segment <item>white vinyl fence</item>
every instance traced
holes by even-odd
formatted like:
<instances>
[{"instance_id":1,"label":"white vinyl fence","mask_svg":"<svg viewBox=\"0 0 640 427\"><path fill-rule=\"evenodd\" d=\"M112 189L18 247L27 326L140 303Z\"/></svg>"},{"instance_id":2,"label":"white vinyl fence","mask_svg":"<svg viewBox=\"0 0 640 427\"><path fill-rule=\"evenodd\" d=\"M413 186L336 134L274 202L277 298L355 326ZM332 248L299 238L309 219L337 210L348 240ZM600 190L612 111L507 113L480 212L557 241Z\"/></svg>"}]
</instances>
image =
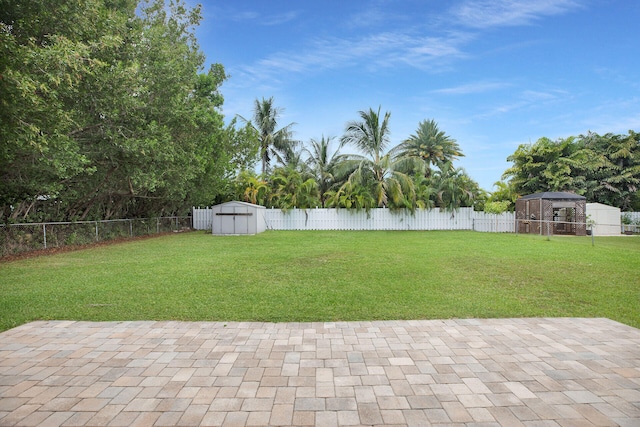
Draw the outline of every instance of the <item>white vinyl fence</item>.
<instances>
[{"instance_id":1,"label":"white vinyl fence","mask_svg":"<svg viewBox=\"0 0 640 427\"><path fill-rule=\"evenodd\" d=\"M640 212L622 212L621 216L626 216L636 223L640 222Z\"/></svg>"},{"instance_id":2,"label":"white vinyl fence","mask_svg":"<svg viewBox=\"0 0 640 427\"><path fill-rule=\"evenodd\" d=\"M471 230L487 232L515 232L515 213L504 213L499 215L476 212L471 208L462 208L454 212L444 212L437 209L427 210L416 210L413 214L409 211L392 211L388 209L372 209L368 212L333 208L325 209L318 208L314 209L295 209L284 211L277 209L267 209L265 213L266 228L273 230ZM212 224L212 208L193 208L193 225L194 229L211 230Z\"/></svg>"},{"instance_id":3,"label":"white vinyl fence","mask_svg":"<svg viewBox=\"0 0 640 427\"><path fill-rule=\"evenodd\" d=\"M197 230L212 230L213 212L212 208L208 207L203 208L197 207L199 208L193 207L192 210L192 227Z\"/></svg>"},{"instance_id":4,"label":"white vinyl fence","mask_svg":"<svg viewBox=\"0 0 640 427\"><path fill-rule=\"evenodd\" d=\"M628 219L631 221L631 224L622 224L621 227L623 233L628 232L633 232L637 233L640 232L640 212L623 212L620 217Z\"/></svg>"}]
</instances>

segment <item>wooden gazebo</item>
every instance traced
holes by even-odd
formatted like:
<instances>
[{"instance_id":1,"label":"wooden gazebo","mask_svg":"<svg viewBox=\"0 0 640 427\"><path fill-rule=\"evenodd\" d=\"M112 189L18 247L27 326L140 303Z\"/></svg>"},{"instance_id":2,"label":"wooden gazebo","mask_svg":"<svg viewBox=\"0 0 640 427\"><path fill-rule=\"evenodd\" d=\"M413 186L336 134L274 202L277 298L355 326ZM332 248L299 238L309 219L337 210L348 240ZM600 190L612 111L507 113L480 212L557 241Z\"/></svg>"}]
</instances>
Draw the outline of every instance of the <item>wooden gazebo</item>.
<instances>
[{"instance_id":1,"label":"wooden gazebo","mask_svg":"<svg viewBox=\"0 0 640 427\"><path fill-rule=\"evenodd\" d=\"M516 232L530 234L558 234L582 236L586 235L586 198L573 193L563 192L542 192L520 197L516 202Z\"/></svg>"}]
</instances>

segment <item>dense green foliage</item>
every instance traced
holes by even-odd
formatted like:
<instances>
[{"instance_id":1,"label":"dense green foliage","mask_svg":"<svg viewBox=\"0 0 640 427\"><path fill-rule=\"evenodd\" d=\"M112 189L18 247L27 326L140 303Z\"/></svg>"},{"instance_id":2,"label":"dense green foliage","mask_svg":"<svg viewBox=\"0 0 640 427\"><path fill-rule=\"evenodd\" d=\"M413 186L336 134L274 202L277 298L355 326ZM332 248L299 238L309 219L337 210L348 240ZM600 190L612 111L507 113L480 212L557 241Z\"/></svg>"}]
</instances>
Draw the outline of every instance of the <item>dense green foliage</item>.
<instances>
[{"instance_id":1,"label":"dense green foliage","mask_svg":"<svg viewBox=\"0 0 640 427\"><path fill-rule=\"evenodd\" d=\"M370 190L376 207L401 207L412 208L415 200L415 188L410 176L400 168L398 162L401 158L393 157L391 153L387 152L390 139L390 130L389 126L390 112L387 112L381 119L379 107L378 111L371 110L359 112L361 120L351 121L347 123L344 135L341 140L342 144L353 145L364 155L350 155L344 163L345 167L352 171L347 180L333 198L339 204L340 195L354 186L362 186Z\"/></svg>"},{"instance_id":2,"label":"dense green foliage","mask_svg":"<svg viewBox=\"0 0 640 427\"><path fill-rule=\"evenodd\" d=\"M605 317L640 328L640 240L636 237L596 237L592 247L590 238L570 237L546 238L540 236L450 231L410 232L279 231L250 236L213 237L201 232L186 233L0 264L0 331L36 319L125 320L314 321L526 317Z\"/></svg>"},{"instance_id":3,"label":"dense green foliage","mask_svg":"<svg viewBox=\"0 0 640 427\"><path fill-rule=\"evenodd\" d=\"M349 121L335 151L331 149L332 137L311 140L308 147L299 149L300 143L292 139L292 123L277 130L278 110L271 99L256 101L253 122L247 121L261 135L262 147L263 173L259 176L253 172L245 170L238 175L235 188L230 197L271 207L289 208L330 207L360 209L383 207L394 209L438 208L449 210L482 204L486 195L462 168L454 168L452 161L463 155L456 141L438 129L437 123L432 120L421 121L417 132L397 146L390 149L390 111L381 116L380 110L359 111L360 120ZM342 154L349 147L354 148L359 154ZM272 158L279 163L274 169L269 168Z\"/></svg>"},{"instance_id":4,"label":"dense green foliage","mask_svg":"<svg viewBox=\"0 0 640 427\"><path fill-rule=\"evenodd\" d=\"M469 205L480 211L488 204L487 212L495 213L513 209L518 196L545 191L568 191L586 196L588 202L596 202L619 207L623 210L640 210L640 134L630 130L628 135L598 134L593 133L554 141L543 137L533 144L522 144L507 160L514 164L503 173L503 181L498 182L492 195L483 190L463 169L454 167L453 162L464 155L456 140L440 130L434 120L420 121L417 132L390 149L390 114L370 109L359 113L360 119L348 122L338 147L332 152L330 147L333 137L310 141L310 148L296 151L300 143L291 139L291 124L274 133L275 119L268 121L270 131L262 134L279 136L263 138L273 142L263 144L263 150L270 146L272 155L278 162L278 166L259 175L245 171L237 176L235 189L229 196L254 203L286 209L295 207L306 208L315 206L364 209L383 207L394 209L438 208L452 211ZM269 111L276 119L278 111L270 99L256 102L256 118L264 116L258 112ZM360 154L343 154L349 147L356 149ZM269 165L271 157L267 157L263 164Z\"/></svg>"},{"instance_id":5,"label":"dense green foliage","mask_svg":"<svg viewBox=\"0 0 640 427\"><path fill-rule=\"evenodd\" d=\"M553 141L547 138L542 138L532 144L521 145L508 159L514 164L504 172L503 178L508 179L512 190L511 194L527 194L546 191L571 191L586 197L588 202L597 202L618 207L624 210L640 209L640 134L630 130L627 135L619 135L611 134L599 135L595 133Z\"/></svg>"},{"instance_id":6,"label":"dense green foliage","mask_svg":"<svg viewBox=\"0 0 640 427\"><path fill-rule=\"evenodd\" d=\"M220 110L223 100L218 89L227 76L222 66L216 63L205 73L203 69L204 59L194 35L194 29L200 22L200 8L189 9L179 0L166 4L160 0L138 5L137 0L0 0L0 155L0 220L55 220L151 216L184 212L186 205L211 203L236 167L247 165L255 135L233 126L225 127Z\"/></svg>"},{"instance_id":7,"label":"dense green foliage","mask_svg":"<svg viewBox=\"0 0 640 427\"><path fill-rule=\"evenodd\" d=\"M414 209L435 207L449 211L469 205L481 210L486 202L508 201L511 210L517 196L542 191L571 191L587 196L587 200L617 206L625 210L640 210L640 135L589 134L555 141L545 138L520 147L507 159L513 163L491 197L454 162L464 155L457 141L438 128L435 120L421 120L415 133L390 148L390 113L371 109L359 112L359 119L348 122L336 148L331 146L332 136L305 144L292 138L294 123L280 125L281 108L275 106L273 98L255 100L252 118L239 125L235 118L225 126L221 109L224 101L219 89L228 76L221 64L214 64L207 70L194 33L201 20L200 7L188 8L182 0L59 0L0 0L0 222L17 221L23 222L148 217L186 214L191 206L238 199L284 209L313 207ZM261 175L254 171L255 162L261 161Z\"/></svg>"}]
</instances>

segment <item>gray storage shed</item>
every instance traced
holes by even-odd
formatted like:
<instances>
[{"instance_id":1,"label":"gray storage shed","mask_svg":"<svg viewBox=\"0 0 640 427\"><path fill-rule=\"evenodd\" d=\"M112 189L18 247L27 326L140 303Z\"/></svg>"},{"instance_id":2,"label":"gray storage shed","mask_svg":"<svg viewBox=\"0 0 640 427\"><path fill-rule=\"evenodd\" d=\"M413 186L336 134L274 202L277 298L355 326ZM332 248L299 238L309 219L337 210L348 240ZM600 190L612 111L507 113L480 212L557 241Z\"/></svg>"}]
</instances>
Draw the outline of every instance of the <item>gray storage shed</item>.
<instances>
[{"instance_id":1,"label":"gray storage shed","mask_svg":"<svg viewBox=\"0 0 640 427\"><path fill-rule=\"evenodd\" d=\"M599 203L586 203L586 210L587 218L594 221L593 232L595 236L616 236L621 234L621 212L619 208Z\"/></svg>"},{"instance_id":2,"label":"gray storage shed","mask_svg":"<svg viewBox=\"0 0 640 427\"><path fill-rule=\"evenodd\" d=\"M252 235L266 231L265 211L265 207L244 202L236 201L232 201L217 205L212 207L212 233L215 235Z\"/></svg>"}]
</instances>

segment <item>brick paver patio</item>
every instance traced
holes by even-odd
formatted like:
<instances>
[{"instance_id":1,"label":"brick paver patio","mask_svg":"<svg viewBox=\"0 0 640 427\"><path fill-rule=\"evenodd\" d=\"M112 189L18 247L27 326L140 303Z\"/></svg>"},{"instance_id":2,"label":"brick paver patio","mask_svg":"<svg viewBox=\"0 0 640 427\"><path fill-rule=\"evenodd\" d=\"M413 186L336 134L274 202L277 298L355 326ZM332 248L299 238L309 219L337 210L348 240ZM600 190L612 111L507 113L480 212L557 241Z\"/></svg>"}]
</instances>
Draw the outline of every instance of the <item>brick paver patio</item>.
<instances>
[{"instance_id":1,"label":"brick paver patio","mask_svg":"<svg viewBox=\"0 0 640 427\"><path fill-rule=\"evenodd\" d=\"M345 426L372 425L565 426L640 426L640 330L605 319L535 319L392 321L317 323L112 322L102 323L64 321L34 322L0 334L0 426L131 426L207 426Z\"/></svg>"}]
</instances>

